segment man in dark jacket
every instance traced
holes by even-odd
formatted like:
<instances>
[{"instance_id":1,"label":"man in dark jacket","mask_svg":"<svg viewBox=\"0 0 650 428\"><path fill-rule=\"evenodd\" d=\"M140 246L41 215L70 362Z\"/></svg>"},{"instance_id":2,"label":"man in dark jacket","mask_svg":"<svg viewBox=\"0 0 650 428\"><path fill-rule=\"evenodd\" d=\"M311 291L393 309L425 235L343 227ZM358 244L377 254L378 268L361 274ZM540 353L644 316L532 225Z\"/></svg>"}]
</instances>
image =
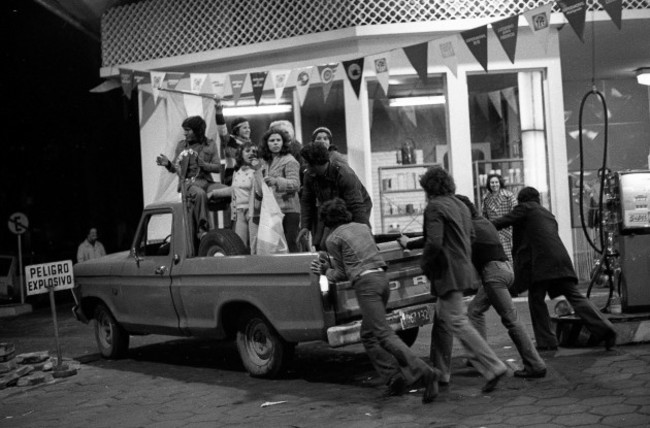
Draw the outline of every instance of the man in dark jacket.
<instances>
[{"instance_id":1,"label":"man in dark jacket","mask_svg":"<svg viewBox=\"0 0 650 428\"><path fill-rule=\"evenodd\" d=\"M325 249L325 241L328 231L324 224L319 219L318 209L323 203L336 197L343 199L348 209L352 214L352 221L370 226L370 214L372 207L372 201L364 186L354 172L349 166L331 162L327 148L323 144L308 143L301 149L301 154L307 166L307 171L305 175L301 196L301 230L298 237L298 242L306 237L307 233L311 232L313 245L318 249Z\"/></svg>"},{"instance_id":2,"label":"man in dark jacket","mask_svg":"<svg viewBox=\"0 0 650 428\"><path fill-rule=\"evenodd\" d=\"M431 360L436 368L442 371L442 382L449 382L451 374L451 359L454 335L471 354L470 362L487 380L482 392L489 392L495 389L498 382L507 372L507 367L497 356L484 339L470 323L465 312L462 299L464 290L471 288L474 281L474 270L471 259L471 241L473 234L472 224L468 208L454 196L455 185L452 177L442 167L430 167L420 180L420 184L427 194L428 202L424 215L424 244L421 265L424 272L431 282L431 293L438 297L431 343Z\"/></svg>"},{"instance_id":3,"label":"man in dark jacket","mask_svg":"<svg viewBox=\"0 0 650 428\"><path fill-rule=\"evenodd\" d=\"M541 205L539 192L534 187L525 187L518 193L518 204L510 213L492 221L497 229L513 226L513 253L515 272L515 285L518 292L528 289L529 309L538 350L556 350L558 345L557 338L551 329L549 312L544 300L547 292L552 299L563 294L576 313L594 336L605 343L607 350L616 344L616 333L611 322L585 297L576 289L577 277L568 253L559 236L557 223L553 214Z\"/></svg>"},{"instance_id":4,"label":"man in dark jacket","mask_svg":"<svg viewBox=\"0 0 650 428\"><path fill-rule=\"evenodd\" d=\"M483 338L487 340L487 331L484 314L492 305L500 317L502 324L506 328L522 359L524 369L515 371L513 376L525 378L540 378L546 376L546 364L537 352L520 319L509 291L514 279L512 268L496 229L487 219L479 215L475 206L466 196L456 195L470 210L475 237L472 243L472 262L481 278L482 285L468 306L468 316L473 325Z\"/></svg>"}]
</instances>

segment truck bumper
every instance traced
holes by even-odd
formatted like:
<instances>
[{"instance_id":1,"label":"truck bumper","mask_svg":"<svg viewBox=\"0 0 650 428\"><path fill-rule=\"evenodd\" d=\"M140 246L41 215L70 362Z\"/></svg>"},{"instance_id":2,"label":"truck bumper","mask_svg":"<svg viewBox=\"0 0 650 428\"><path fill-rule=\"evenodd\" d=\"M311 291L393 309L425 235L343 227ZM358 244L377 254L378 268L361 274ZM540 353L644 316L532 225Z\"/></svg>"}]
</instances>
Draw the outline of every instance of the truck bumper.
<instances>
[{"instance_id":1,"label":"truck bumper","mask_svg":"<svg viewBox=\"0 0 650 428\"><path fill-rule=\"evenodd\" d=\"M435 308L435 303L427 303L394 310L386 315L386 319L393 330L396 331L419 327L433 323ZM332 327L327 330L327 336L329 345L333 347L337 347L360 342L361 319L347 324Z\"/></svg>"}]
</instances>

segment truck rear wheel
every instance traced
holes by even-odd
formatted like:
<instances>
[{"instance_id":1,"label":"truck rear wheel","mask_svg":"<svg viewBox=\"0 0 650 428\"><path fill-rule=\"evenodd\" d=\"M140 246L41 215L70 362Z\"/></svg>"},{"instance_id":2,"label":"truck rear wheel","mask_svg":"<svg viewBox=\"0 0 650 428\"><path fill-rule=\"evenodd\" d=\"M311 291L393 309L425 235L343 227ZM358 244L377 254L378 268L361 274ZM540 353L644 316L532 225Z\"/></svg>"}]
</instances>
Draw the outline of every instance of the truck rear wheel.
<instances>
[{"instance_id":1,"label":"truck rear wheel","mask_svg":"<svg viewBox=\"0 0 650 428\"><path fill-rule=\"evenodd\" d=\"M399 330L395 332L405 344L410 347L414 344L418 336L419 331L419 327L415 327L405 330Z\"/></svg>"},{"instance_id":2,"label":"truck rear wheel","mask_svg":"<svg viewBox=\"0 0 650 428\"><path fill-rule=\"evenodd\" d=\"M209 232L201 239L198 250L198 255L201 257L212 257L234 255L240 255L247 254L248 252L245 245L236 233L231 230L223 229L216 229Z\"/></svg>"},{"instance_id":3,"label":"truck rear wheel","mask_svg":"<svg viewBox=\"0 0 650 428\"><path fill-rule=\"evenodd\" d=\"M127 355L129 344L129 335L117 322L108 308L101 303L95 308L94 315L95 322L94 325L96 342L103 357L110 359L118 359Z\"/></svg>"},{"instance_id":4,"label":"truck rear wheel","mask_svg":"<svg viewBox=\"0 0 650 428\"><path fill-rule=\"evenodd\" d=\"M295 345L284 341L261 313L255 310L246 310L240 316L238 322L238 328L236 340L238 351L244 366L251 376L255 377L272 378L281 372L288 364L293 356Z\"/></svg>"}]
</instances>

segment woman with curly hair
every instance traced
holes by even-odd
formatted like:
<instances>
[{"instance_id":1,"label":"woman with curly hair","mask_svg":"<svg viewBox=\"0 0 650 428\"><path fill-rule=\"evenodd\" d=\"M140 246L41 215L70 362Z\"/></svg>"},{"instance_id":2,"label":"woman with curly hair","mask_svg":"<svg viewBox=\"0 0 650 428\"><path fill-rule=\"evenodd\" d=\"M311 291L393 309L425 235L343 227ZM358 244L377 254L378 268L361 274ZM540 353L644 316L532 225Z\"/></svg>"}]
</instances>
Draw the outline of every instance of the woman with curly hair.
<instances>
[{"instance_id":1,"label":"woman with curly hair","mask_svg":"<svg viewBox=\"0 0 650 428\"><path fill-rule=\"evenodd\" d=\"M282 129L277 127L272 127L263 135L260 146L260 156L264 162L261 168L265 183L272 189L276 200L284 216L282 224L284 232L290 252L298 252L298 245L296 241L299 232L300 216L300 202L298 193L300 189L300 164L291 153L291 145L292 141L290 135Z\"/></svg>"},{"instance_id":2,"label":"woman with curly hair","mask_svg":"<svg viewBox=\"0 0 650 428\"><path fill-rule=\"evenodd\" d=\"M483 201L482 208L482 215L489 220L494 220L511 212L513 208L517 205L517 199L513 193L505 188L505 183L503 177L497 174L490 174L487 178L487 183L486 187L487 193ZM499 231L499 238L510 262L512 263L512 228L508 227Z\"/></svg>"}]
</instances>

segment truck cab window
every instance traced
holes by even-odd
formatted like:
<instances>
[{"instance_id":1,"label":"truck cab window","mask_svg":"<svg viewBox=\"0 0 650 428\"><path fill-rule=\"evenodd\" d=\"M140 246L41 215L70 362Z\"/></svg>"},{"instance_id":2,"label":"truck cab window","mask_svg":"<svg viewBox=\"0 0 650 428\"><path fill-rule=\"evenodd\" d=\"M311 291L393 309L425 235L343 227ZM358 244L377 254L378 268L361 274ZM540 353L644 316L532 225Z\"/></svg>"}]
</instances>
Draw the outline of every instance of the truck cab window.
<instances>
[{"instance_id":1,"label":"truck cab window","mask_svg":"<svg viewBox=\"0 0 650 428\"><path fill-rule=\"evenodd\" d=\"M172 213L158 213L148 216L145 220L145 226L142 230L142 234L139 241L138 250L138 254L145 256L162 256L169 255L170 251L172 234Z\"/></svg>"}]
</instances>

